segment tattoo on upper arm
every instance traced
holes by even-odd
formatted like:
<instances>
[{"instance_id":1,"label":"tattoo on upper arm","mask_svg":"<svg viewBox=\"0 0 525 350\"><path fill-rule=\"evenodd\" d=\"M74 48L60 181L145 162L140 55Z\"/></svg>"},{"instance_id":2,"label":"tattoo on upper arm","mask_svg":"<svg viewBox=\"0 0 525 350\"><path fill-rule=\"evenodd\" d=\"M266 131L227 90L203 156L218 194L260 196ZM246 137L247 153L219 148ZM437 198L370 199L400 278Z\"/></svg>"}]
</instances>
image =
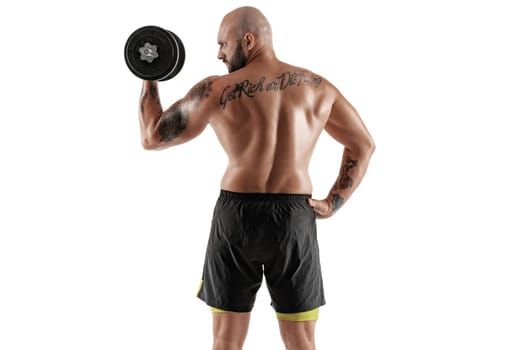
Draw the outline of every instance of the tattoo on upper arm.
<instances>
[{"instance_id":1,"label":"tattoo on upper arm","mask_svg":"<svg viewBox=\"0 0 525 350\"><path fill-rule=\"evenodd\" d=\"M200 100L209 97L212 89L212 82L209 80L203 80L192 88L189 93L189 100L177 102L165 112L163 114L159 123L160 142L169 142L178 137L187 127L189 118L189 110L188 105L195 103L194 107L197 107ZM150 90L152 97L156 98L159 104L158 91L155 87Z\"/></svg>"},{"instance_id":2,"label":"tattoo on upper arm","mask_svg":"<svg viewBox=\"0 0 525 350\"><path fill-rule=\"evenodd\" d=\"M165 112L160 121L159 126L160 142L169 142L177 137L186 129L188 121L188 111L184 103L178 102Z\"/></svg>"}]
</instances>

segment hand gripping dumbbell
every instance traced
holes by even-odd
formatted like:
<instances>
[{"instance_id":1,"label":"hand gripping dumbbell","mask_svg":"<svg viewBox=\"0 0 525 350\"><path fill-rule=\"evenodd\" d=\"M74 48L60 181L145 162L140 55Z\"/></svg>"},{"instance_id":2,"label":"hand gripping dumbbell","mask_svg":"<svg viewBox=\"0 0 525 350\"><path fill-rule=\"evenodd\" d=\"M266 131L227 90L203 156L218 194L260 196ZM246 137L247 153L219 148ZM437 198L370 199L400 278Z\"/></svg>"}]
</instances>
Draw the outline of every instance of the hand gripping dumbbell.
<instances>
[{"instance_id":1,"label":"hand gripping dumbbell","mask_svg":"<svg viewBox=\"0 0 525 350\"><path fill-rule=\"evenodd\" d=\"M126 63L131 72L139 78L145 80L153 80L166 81L176 76L183 67L185 59L185 51L184 46L179 37L172 32L157 26L144 26L134 31L126 41L124 53Z\"/></svg>"}]
</instances>

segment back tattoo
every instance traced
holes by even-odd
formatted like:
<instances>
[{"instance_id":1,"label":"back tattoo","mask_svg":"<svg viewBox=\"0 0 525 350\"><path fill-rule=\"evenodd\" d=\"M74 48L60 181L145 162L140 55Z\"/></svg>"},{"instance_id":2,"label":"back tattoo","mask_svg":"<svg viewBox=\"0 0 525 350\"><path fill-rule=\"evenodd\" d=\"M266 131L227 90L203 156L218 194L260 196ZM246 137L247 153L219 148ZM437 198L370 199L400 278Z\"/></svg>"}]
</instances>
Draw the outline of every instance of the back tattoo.
<instances>
[{"instance_id":1,"label":"back tattoo","mask_svg":"<svg viewBox=\"0 0 525 350\"><path fill-rule=\"evenodd\" d=\"M305 71L288 71L281 74L274 79L266 83L266 77L262 76L257 82L252 82L247 79L236 83L233 85L227 85L222 92L220 99L220 105L224 110L228 102L241 98L243 96L251 98L255 96L256 94L266 92L276 92L281 91L289 87L297 87L303 84L308 85L312 85L316 88L320 86L323 80L318 76L312 75Z\"/></svg>"}]
</instances>

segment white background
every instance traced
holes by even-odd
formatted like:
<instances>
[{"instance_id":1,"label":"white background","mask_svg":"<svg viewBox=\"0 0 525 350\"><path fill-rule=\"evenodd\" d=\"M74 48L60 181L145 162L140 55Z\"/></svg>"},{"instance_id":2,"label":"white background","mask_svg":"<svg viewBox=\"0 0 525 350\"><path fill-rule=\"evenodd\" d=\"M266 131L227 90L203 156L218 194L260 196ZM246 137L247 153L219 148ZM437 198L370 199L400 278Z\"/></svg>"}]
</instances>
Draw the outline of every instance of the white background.
<instances>
[{"instance_id":1,"label":"white background","mask_svg":"<svg viewBox=\"0 0 525 350\"><path fill-rule=\"evenodd\" d=\"M223 64L216 59L216 33L223 14L243 4L258 6L273 24L275 50L280 59L312 70L334 83L357 108L378 146L367 175L352 199L335 217L318 223L327 305L323 307L317 329L318 349L415 349L525 349L525 275L523 133L525 85L525 14L516 1L251 1L195 1L62 2L54 1L3 2L0 6L1 51L0 134L0 350L31 349L211 349L211 320L209 310L196 298L211 216L226 159L210 128L190 143L157 153L141 149L137 113L141 82L124 66L123 45L130 33L141 25L156 24L179 34L187 50L187 62L177 78L160 84L160 92L165 107L183 95L196 82L209 75L227 73ZM265 287L259 293L245 349L281 349L281 340ZM315 198L324 197L337 175L342 148L324 134L310 166Z\"/></svg>"}]
</instances>

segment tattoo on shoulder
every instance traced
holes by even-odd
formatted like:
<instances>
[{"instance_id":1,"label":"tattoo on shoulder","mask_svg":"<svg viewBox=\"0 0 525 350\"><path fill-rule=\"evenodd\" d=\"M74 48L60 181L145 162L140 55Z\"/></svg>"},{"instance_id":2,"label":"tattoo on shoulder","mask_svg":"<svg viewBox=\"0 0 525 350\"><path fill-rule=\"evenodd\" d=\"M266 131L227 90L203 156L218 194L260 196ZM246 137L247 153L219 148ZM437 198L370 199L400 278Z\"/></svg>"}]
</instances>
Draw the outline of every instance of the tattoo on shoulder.
<instances>
[{"instance_id":1,"label":"tattoo on shoulder","mask_svg":"<svg viewBox=\"0 0 525 350\"><path fill-rule=\"evenodd\" d=\"M197 99L201 99L209 97L211 91L212 83L211 81L206 79L196 84L190 91L190 97L192 100Z\"/></svg>"},{"instance_id":2,"label":"tattoo on shoulder","mask_svg":"<svg viewBox=\"0 0 525 350\"><path fill-rule=\"evenodd\" d=\"M223 90L219 102L222 108L225 109L228 102L245 97L252 98L258 94L263 93L274 93L279 92L288 88L298 87L302 85L311 85L317 88L321 85L322 81L321 77L312 74L304 70L302 71L288 71L284 72L275 78L268 81L266 76L262 76L256 81L243 80L232 85L228 85Z\"/></svg>"},{"instance_id":3,"label":"tattoo on shoulder","mask_svg":"<svg viewBox=\"0 0 525 350\"><path fill-rule=\"evenodd\" d=\"M159 126L160 142L169 142L177 137L186 129L188 121L188 111L184 104L179 102L174 105L169 109L165 112L160 121Z\"/></svg>"}]
</instances>

